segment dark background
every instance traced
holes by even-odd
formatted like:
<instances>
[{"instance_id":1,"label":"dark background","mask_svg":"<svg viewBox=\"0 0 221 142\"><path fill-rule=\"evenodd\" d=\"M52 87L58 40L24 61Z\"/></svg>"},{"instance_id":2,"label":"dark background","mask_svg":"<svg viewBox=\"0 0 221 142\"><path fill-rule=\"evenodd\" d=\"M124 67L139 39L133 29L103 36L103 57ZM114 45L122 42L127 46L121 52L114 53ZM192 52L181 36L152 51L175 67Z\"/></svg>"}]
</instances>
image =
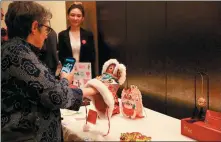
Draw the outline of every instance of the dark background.
<instances>
[{"instance_id":1,"label":"dark background","mask_svg":"<svg viewBox=\"0 0 221 142\"><path fill-rule=\"evenodd\" d=\"M115 58L127 66L127 75L128 85L134 84L138 86L143 95L143 103L145 107L164 113L177 118L182 118L191 116L194 105L194 94L197 93L197 97L202 96L206 97L207 90L210 94L209 108L216 111L221 111L221 2L159 2L145 1L141 2L123 1L124 2L116 1L107 2L97 1L97 15L99 62L99 66L100 72L104 62L111 58ZM206 78L204 78L204 87L202 95L201 82L201 76L198 74L196 78L196 91L194 88L194 77L198 72L203 72L209 75L209 91L207 88ZM120 96L121 90L118 91ZM128 86L125 82L124 86Z\"/></svg>"}]
</instances>

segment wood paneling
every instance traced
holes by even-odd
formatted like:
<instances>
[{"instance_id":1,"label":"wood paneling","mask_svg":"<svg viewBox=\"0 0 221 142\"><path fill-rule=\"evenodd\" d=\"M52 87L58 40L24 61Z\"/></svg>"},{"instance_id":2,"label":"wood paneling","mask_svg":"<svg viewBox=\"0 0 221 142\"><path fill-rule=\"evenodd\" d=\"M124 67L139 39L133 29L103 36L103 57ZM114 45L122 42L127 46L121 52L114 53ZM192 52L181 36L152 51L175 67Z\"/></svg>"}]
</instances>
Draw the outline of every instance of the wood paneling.
<instances>
[{"instance_id":1,"label":"wood paneling","mask_svg":"<svg viewBox=\"0 0 221 142\"><path fill-rule=\"evenodd\" d=\"M97 2L97 7L100 7L97 9L98 19L98 24L99 44L99 57L100 55L99 62L100 62L99 67L100 71L105 61L106 61L111 58L117 58L120 62L124 62L126 57L126 46L125 48L126 42L126 8L126 2L122 1L115 2L111 1L111 2L104 1L102 1Z\"/></svg>"},{"instance_id":2,"label":"wood paneling","mask_svg":"<svg viewBox=\"0 0 221 142\"><path fill-rule=\"evenodd\" d=\"M165 92L165 63L164 61L165 57L161 55L160 50L164 47L163 41L165 41L165 2L146 2L127 2L127 22L127 43L126 41L127 47L127 57L126 63L128 63L127 73L128 75L128 79L130 84L136 84L142 91L152 95L153 98L158 99L163 103L164 102ZM165 112L165 106L162 104L157 107L151 106L156 110L161 112ZM149 102L146 103L149 105Z\"/></svg>"},{"instance_id":3,"label":"wood paneling","mask_svg":"<svg viewBox=\"0 0 221 142\"><path fill-rule=\"evenodd\" d=\"M127 77L129 84L137 85L143 93L144 106L167 114L174 117L179 118L191 116L194 105L194 77L197 72L202 71L209 74L210 82L209 95L210 93L210 109L221 111L221 70L220 66L221 58L221 2L144 2L128 2L97 2L97 11L103 11L103 13L98 13L98 31L100 35L99 42L99 49L105 49L101 54L107 51L108 58L116 58L122 61L127 67ZM197 89L196 87L197 96L200 96L200 78L198 75L197 80ZM105 61L106 56L99 59Z\"/></svg>"},{"instance_id":4,"label":"wood paneling","mask_svg":"<svg viewBox=\"0 0 221 142\"><path fill-rule=\"evenodd\" d=\"M210 79L209 89L210 93L210 109L221 111L221 91L218 86L218 83L220 86L221 75L219 64L221 60L221 49L220 51L221 44L221 40L218 41L217 39L221 39L221 31L220 22L221 18L220 11L221 2L167 2L167 25L166 29L167 35L167 53L166 53L168 60L167 64L168 80L168 115L183 116L186 114L177 114L177 108L174 107L175 104L191 108L194 108L194 75L198 72L202 71L208 74ZM198 74L197 81L197 97L204 96L205 98L207 93L201 94L201 79ZM205 83L204 88L204 92L207 92L206 88Z\"/></svg>"}]
</instances>

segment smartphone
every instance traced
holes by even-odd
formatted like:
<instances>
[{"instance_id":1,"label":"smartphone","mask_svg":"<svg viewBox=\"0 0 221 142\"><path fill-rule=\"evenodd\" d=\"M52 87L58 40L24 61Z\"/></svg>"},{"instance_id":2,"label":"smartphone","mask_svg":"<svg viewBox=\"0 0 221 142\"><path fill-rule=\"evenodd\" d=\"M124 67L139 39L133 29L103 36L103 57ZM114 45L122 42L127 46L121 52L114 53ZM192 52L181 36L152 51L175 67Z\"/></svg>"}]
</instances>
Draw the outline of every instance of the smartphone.
<instances>
[{"instance_id":1,"label":"smartphone","mask_svg":"<svg viewBox=\"0 0 221 142\"><path fill-rule=\"evenodd\" d=\"M70 73L72 70L76 62L76 59L71 57L70 57L66 58L66 59L62 68L61 72L63 72Z\"/></svg>"}]
</instances>

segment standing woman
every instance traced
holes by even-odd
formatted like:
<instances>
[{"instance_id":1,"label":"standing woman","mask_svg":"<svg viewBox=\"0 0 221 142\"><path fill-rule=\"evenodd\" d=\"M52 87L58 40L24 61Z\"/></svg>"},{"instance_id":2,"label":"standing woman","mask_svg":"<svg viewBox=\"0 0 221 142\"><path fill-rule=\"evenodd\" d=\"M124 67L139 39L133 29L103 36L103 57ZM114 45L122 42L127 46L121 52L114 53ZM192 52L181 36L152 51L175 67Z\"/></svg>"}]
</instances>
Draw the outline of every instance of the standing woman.
<instances>
[{"instance_id":1,"label":"standing woman","mask_svg":"<svg viewBox=\"0 0 221 142\"><path fill-rule=\"evenodd\" d=\"M95 76L95 53L94 40L92 32L86 31L85 29L81 28L81 25L84 20L85 13L84 8L81 4L75 4L71 5L67 12L68 16L68 20L70 24L70 27L69 27L65 30L59 33L58 37L59 41L59 58L62 64L63 64L66 58L69 57L73 57L75 58L77 62L91 62L92 68L92 78L96 77Z\"/></svg>"}]
</instances>

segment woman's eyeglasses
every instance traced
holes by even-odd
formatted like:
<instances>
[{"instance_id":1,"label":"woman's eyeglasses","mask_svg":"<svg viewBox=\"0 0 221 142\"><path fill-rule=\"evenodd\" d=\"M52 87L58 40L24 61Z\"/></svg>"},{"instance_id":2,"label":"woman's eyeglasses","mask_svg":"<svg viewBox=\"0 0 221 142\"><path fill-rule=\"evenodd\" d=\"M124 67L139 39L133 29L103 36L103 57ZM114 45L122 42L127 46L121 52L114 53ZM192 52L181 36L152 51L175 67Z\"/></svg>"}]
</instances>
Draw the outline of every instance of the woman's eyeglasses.
<instances>
[{"instance_id":1,"label":"woman's eyeglasses","mask_svg":"<svg viewBox=\"0 0 221 142\"><path fill-rule=\"evenodd\" d=\"M47 34L49 34L52 30L53 29L49 26L43 24L39 24L39 26L43 26L47 28L46 29Z\"/></svg>"}]
</instances>

